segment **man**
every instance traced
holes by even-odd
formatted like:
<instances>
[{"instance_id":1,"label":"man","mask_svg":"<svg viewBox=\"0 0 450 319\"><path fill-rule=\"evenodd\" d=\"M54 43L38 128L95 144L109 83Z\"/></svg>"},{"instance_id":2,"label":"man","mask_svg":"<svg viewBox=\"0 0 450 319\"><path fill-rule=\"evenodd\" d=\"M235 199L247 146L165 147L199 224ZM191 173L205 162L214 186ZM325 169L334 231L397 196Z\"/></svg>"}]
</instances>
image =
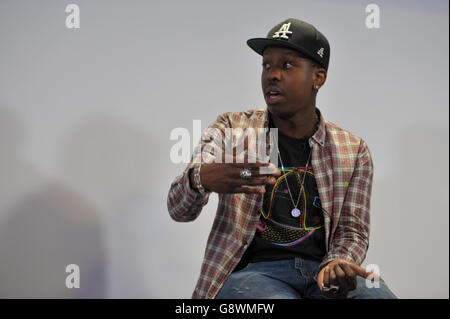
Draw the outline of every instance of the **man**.
<instances>
[{"instance_id":1,"label":"man","mask_svg":"<svg viewBox=\"0 0 450 319\"><path fill-rule=\"evenodd\" d=\"M199 215L211 192L219 193L219 205L207 246L199 280L192 298L396 298L382 279L360 267L368 249L370 200L373 172L373 165L369 150L364 140L326 120L315 104L317 92L326 82L330 51L328 40L314 26L296 19L289 19L280 23L270 30L266 38L249 39L248 45L263 57L261 82L267 108L221 115L210 127L224 137L227 129L278 128L278 141L276 149L269 148L269 152L277 152L279 163L278 169L264 174L258 169L272 165L261 161L237 163L236 151L233 155L233 163L211 163L214 155L211 139L204 138L187 169L172 183L168 198L169 215L176 221L192 221Z\"/></svg>"}]
</instances>

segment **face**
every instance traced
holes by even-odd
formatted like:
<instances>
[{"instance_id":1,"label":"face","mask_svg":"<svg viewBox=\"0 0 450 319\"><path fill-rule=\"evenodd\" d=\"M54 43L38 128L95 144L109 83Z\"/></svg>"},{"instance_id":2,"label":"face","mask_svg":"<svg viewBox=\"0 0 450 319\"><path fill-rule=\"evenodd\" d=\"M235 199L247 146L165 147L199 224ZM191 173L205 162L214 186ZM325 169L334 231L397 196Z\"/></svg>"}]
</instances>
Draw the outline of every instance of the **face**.
<instances>
[{"instance_id":1,"label":"face","mask_svg":"<svg viewBox=\"0 0 450 319\"><path fill-rule=\"evenodd\" d=\"M290 117L294 115L299 111L310 107L314 107L315 103L315 93L313 90L315 69L310 60L306 59L297 51L284 47L279 47L269 46L264 50L263 55L261 83L264 95L269 111L273 114L282 117Z\"/></svg>"}]
</instances>

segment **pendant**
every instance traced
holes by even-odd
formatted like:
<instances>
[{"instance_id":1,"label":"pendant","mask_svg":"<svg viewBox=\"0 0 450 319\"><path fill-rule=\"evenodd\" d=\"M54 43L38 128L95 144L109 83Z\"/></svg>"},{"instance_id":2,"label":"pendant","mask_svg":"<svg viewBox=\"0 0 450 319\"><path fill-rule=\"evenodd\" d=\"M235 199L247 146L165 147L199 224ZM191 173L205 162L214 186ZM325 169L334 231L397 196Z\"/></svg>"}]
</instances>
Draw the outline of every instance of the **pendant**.
<instances>
[{"instance_id":1,"label":"pendant","mask_svg":"<svg viewBox=\"0 0 450 319\"><path fill-rule=\"evenodd\" d=\"M294 217L299 217L301 214L300 210L298 208L294 208L293 210L292 208L291 215Z\"/></svg>"}]
</instances>

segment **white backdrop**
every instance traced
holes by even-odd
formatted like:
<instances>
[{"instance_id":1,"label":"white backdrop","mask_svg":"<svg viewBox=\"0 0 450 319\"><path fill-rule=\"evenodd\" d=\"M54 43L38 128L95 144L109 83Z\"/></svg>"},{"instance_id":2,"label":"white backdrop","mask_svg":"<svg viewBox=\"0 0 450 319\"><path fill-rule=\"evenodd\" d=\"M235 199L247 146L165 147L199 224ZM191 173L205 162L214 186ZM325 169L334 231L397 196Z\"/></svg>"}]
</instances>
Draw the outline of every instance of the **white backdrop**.
<instances>
[{"instance_id":1,"label":"white backdrop","mask_svg":"<svg viewBox=\"0 0 450 319\"><path fill-rule=\"evenodd\" d=\"M192 131L193 119L201 120L204 128L221 113L265 106L260 86L260 57L247 47L245 40L265 35L271 27L289 17L299 18L315 25L330 40L331 56L327 82L320 90L317 103L325 118L365 139L371 151L375 167L372 202L370 248L364 265L377 263L386 282L400 298L448 298L449 126L448 63L448 1L375 1L380 8L380 29L368 29L365 25L367 1L236 1L85 1L34 1L0 0L0 297L61 298L189 298L198 277L204 250L217 205L217 196L213 196L196 222L182 224L171 221L166 208L167 192L174 177L182 172L185 165L171 163L168 152L175 142L168 138L175 127L184 127ZM80 7L80 29L67 29L65 8L71 2ZM65 266L73 263L80 266L80 288L67 289Z\"/></svg>"}]
</instances>

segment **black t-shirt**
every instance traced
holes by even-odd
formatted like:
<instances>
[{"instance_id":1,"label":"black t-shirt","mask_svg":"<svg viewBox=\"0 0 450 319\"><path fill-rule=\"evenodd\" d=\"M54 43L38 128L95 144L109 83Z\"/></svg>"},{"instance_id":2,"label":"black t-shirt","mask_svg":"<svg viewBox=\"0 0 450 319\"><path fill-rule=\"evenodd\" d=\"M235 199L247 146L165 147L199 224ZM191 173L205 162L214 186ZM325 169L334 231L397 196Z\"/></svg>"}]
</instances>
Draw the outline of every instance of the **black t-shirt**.
<instances>
[{"instance_id":1,"label":"black t-shirt","mask_svg":"<svg viewBox=\"0 0 450 319\"><path fill-rule=\"evenodd\" d=\"M309 137L297 139L285 135L278 129L278 146L284 169L278 178L276 184L266 186L266 192L263 199L263 206L260 221L254 238L235 270L239 270L249 262L280 260L298 257L321 261L326 252L325 245L325 234L322 209L310 158L305 176L305 168L311 149L308 143ZM298 208L301 214L297 217L293 217L291 212L298 200ZM298 198L303 178L305 185L299 200ZM278 158L278 167L281 171L281 162ZM290 189L293 200L289 194ZM290 183L288 187L286 181Z\"/></svg>"}]
</instances>

